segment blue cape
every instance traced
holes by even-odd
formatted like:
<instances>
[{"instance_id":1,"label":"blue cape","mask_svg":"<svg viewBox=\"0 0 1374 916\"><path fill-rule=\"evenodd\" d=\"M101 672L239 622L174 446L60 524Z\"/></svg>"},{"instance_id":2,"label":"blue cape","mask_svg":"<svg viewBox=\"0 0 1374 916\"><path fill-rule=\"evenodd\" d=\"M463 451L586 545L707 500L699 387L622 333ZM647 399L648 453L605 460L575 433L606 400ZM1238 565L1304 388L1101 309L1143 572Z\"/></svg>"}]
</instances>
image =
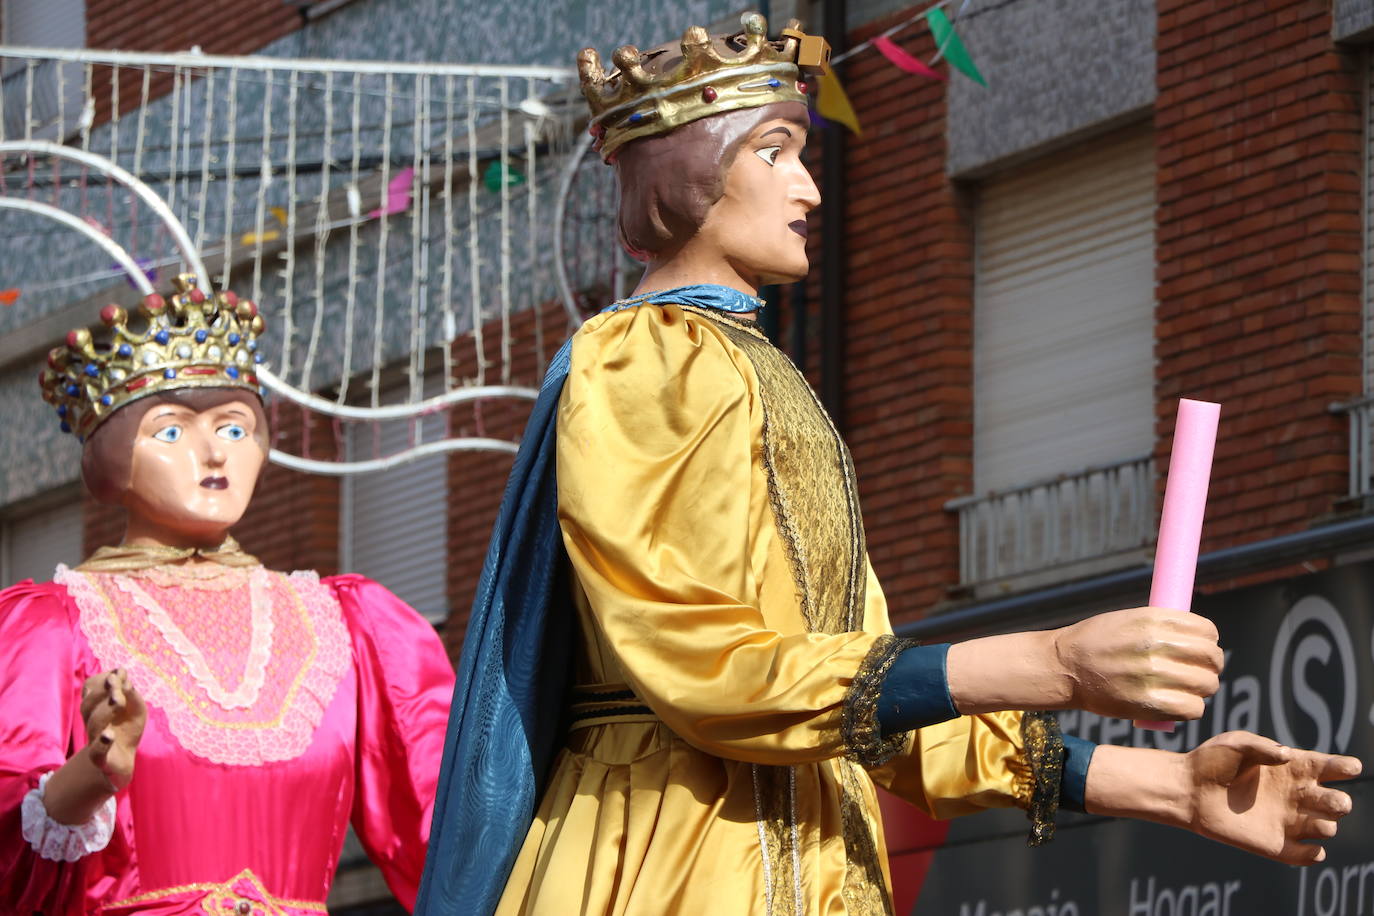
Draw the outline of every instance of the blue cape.
<instances>
[{"instance_id":1,"label":"blue cape","mask_svg":"<svg viewBox=\"0 0 1374 916\"><path fill-rule=\"evenodd\" d=\"M415 916L468 916L494 912L532 821L548 769L562 736L561 721L571 663L575 618L557 514L556 445L557 406L570 366L570 340L551 361L512 467L474 599L461 656L434 809L428 855L416 903ZM733 312L754 312L763 301L726 287L699 284L616 302L606 312L647 304L676 303Z\"/></svg>"}]
</instances>

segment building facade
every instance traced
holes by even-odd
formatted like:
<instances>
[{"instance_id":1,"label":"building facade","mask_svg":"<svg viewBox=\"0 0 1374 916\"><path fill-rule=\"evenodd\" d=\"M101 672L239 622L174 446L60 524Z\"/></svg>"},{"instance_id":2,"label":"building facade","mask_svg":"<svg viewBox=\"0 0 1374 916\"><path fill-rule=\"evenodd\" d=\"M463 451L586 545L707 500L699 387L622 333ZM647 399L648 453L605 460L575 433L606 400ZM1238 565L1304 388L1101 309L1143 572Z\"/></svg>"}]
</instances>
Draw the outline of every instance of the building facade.
<instances>
[{"instance_id":1,"label":"building facade","mask_svg":"<svg viewBox=\"0 0 1374 916\"><path fill-rule=\"evenodd\" d=\"M863 136L817 129L809 155L829 203L812 217L813 278L779 293L775 337L808 374L848 440L856 462L870 553L900 633L937 640L1065 622L1095 611L1144 604L1178 398L1213 400L1223 405L1194 607L1218 621L1229 656L1224 688L1201 722L1166 735L1087 715L1064 717L1065 729L1095 740L1185 750L1224 728L1247 727L1290 742L1360 755L1370 750L1374 615L1374 423L1374 8L1365 0L969 0L955 26L988 83L928 80L899 70L869 42L882 33L922 60L937 54L919 5L881 0L796 4L810 28L827 27ZM1362 913L1374 911L1368 831L1348 824L1327 865L1300 874L1150 827L1069 817L1049 850L1025 851L1014 815L935 825L894 803L887 819L900 912L994 914ZM78 45L233 54L564 65L586 35L609 47L675 36L687 23L723 21L738 12L731 3L557 4L512 4L500 23L479 5L433 0L415 17L388 0L289 6L270 0L237 0L211 23L160 13L140 25L127 4L88 0ZM242 542L272 566L364 571L415 601L456 651L510 459L501 453L461 452L395 472L340 479L272 468L242 529ZM33 348L13 345L0 365L5 453L20 456L3 481L0 539L6 581L34 574L118 537L119 517L79 496L75 448L31 423ZM536 296L509 316L510 382L535 386L544 361L575 323L559 304ZM515 441L528 405L505 399L451 421L469 433ZM470 378L473 360L498 359L497 321L479 341L476 323L454 338L452 371ZM360 870L340 878L341 906L374 906L375 884ZM24 44L31 25L5 0L2 40ZM4 324L0 347L44 327L41 313ZM282 448L312 434L280 405ZM414 28L418 20L471 24L469 29ZM1357 782L1357 807L1374 801Z\"/></svg>"}]
</instances>

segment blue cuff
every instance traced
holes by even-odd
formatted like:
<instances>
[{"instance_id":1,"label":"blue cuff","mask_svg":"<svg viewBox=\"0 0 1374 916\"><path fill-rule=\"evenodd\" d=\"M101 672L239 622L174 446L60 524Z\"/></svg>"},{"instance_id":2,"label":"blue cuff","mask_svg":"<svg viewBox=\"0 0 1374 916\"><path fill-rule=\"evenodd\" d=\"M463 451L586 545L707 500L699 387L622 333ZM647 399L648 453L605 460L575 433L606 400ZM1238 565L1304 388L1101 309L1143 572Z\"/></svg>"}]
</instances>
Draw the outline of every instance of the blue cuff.
<instances>
[{"instance_id":1,"label":"blue cuff","mask_svg":"<svg viewBox=\"0 0 1374 916\"><path fill-rule=\"evenodd\" d=\"M876 717L883 737L958 718L958 714L949 692L947 677L947 656L950 644L916 646L906 649L896 658L883 681L877 702Z\"/></svg>"},{"instance_id":2,"label":"blue cuff","mask_svg":"<svg viewBox=\"0 0 1374 916\"><path fill-rule=\"evenodd\" d=\"M1097 746L1094 742L1068 735L1063 735L1065 754L1061 778L1060 809L1084 812L1087 774L1090 762Z\"/></svg>"}]
</instances>

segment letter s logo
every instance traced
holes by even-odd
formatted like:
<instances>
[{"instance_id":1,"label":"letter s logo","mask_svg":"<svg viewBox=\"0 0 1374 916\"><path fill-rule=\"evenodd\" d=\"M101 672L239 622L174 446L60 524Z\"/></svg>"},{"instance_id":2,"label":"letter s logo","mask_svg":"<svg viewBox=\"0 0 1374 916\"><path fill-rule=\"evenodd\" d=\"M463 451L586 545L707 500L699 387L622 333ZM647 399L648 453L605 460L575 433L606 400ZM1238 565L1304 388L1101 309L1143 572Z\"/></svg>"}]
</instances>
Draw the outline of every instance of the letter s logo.
<instances>
[{"instance_id":1,"label":"letter s logo","mask_svg":"<svg viewBox=\"0 0 1374 916\"><path fill-rule=\"evenodd\" d=\"M1269 683L1271 707L1277 739L1287 745L1300 747L1287 716L1287 687L1291 683L1292 702L1314 723L1316 733L1310 749L1327 753L1343 753L1349 746L1354 722L1356 693L1354 651L1349 633L1338 611L1325 598L1309 594L1294 604L1280 625L1272 652ZM1314 662L1329 666L1334 650L1339 657L1339 675L1342 689L1338 718L1333 722L1330 701L1337 699L1314 688L1308 677L1308 667ZM1304 632L1290 653L1290 647L1301 628Z\"/></svg>"}]
</instances>

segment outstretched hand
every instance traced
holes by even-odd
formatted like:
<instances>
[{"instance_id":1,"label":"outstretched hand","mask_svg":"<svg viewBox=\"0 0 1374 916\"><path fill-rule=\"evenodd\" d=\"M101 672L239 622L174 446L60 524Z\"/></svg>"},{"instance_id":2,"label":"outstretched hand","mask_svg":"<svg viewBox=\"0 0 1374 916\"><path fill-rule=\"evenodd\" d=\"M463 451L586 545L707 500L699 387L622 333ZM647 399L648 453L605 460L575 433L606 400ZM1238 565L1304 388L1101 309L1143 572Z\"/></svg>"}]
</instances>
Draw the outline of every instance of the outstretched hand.
<instances>
[{"instance_id":1,"label":"outstretched hand","mask_svg":"<svg viewBox=\"0 0 1374 916\"><path fill-rule=\"evenodd\" d=\"M121 791L131 781L137 748L146 724L146 705L123 669L115 669L89 677L83 685L81 711L87 734L90 760L103 772L115 791Z\"/></svg>"},{"instance_id":2,"label":"outstretched hand","mask_svg":"<svg viewBox=\"0 0 1374 916\"><path fill-rule=\"evenodd\" d=\"M1357 758L1293 749L1249 732L1227 732L1212 738L1184 756L1192 787L1192 818L1186 826L1198 834L1294 866L1323 861L1326 853L1320 842L1336 835L1339 819L1351 811L1351 798L1346 792L1323 785L1327 781L1350 779L1360 774L1362 765Z\"/></svg>"}]
</instances>

